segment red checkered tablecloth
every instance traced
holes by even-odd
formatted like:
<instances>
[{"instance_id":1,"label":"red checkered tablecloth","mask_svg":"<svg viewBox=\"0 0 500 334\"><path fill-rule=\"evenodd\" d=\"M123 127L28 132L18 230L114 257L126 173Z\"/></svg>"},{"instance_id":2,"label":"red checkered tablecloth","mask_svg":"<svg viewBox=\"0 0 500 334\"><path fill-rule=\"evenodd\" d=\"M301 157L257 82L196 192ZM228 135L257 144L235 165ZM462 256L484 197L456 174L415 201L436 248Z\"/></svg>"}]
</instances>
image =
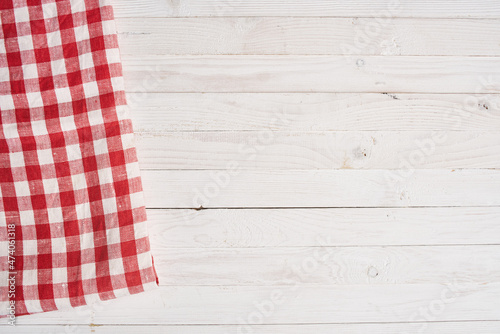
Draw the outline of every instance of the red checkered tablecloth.
<instances>
[{"instance_id":1,"label":"red checkered tablecloth","mask_svg":"<svg viewBox=\"0 0 500 334\"><path fill-rule=\"evenodd\" d=\"M141 182L134 144L132 126L126 107L121 65L112 8L101 0L0 0L1 19L0 42L0 185L0 317L9 316L15 303L15 316L79 306L93 302L141 292L158 286L150 252Z\"/></svg>"}]
</instances>

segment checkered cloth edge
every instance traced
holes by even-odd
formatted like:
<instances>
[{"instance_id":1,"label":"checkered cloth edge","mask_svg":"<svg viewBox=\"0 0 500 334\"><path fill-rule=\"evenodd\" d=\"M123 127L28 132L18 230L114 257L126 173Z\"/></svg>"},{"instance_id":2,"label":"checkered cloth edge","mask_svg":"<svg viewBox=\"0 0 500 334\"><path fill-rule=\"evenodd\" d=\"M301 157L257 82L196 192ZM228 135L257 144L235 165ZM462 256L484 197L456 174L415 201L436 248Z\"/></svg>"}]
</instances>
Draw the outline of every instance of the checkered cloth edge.
<instances>
[{"instance_id":1,"label":"checkered cloth edge","mask_svg":"<svg viewBox=\"0 0 500 334\"><path fill-rule=\"evenodd\" d=\"M104 0L0 0L0 69L0 318L11 314L11 305L15 304L15 316L69 308L140 292L158 286L150 252L141 182L134 143L132 126L126 107L121 64L112 9Z\"/></svg>"}]
</instances>

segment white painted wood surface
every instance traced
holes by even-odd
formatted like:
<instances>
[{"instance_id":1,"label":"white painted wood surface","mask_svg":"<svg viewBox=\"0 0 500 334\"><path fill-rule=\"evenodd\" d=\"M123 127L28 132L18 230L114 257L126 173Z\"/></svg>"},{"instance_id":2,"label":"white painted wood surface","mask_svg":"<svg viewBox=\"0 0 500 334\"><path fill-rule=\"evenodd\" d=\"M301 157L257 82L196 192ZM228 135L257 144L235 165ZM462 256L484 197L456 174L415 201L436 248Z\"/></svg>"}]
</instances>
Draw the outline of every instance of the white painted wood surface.
<instances>
[{"instance_id":1,"label":"white painted wood surface","mask_svg":"<svg viewBox=\"0 0 500 334\"><path fill-rule=\"evenodd\" d=\"M374 18L348 18L270 17L258 18L238 17L234 18L150 18L146 20L139 18L132 18L118 21L121 45L125 52L129 52L134 55L169 54L258 54L302 55L313 54L342 55L346 54L369 55L474 55L479 56L498 55L500 48L498 41L500 26L497 19L486 20L478 19L448 20L445 25L441 20L397 19L384 21ZM193 33L185 34L188 30Z\"/></svg>"},{"instance_id":2,"label":"white painted wood surface","mask_svg":"<svg viewBox=\"0 0 500 334\"><path fill-rule=\"evenodd\" d=\"M191 286L232 285L252 286L259 285L269 286L278 285L316 285L393 284L416 284L433 282L445 284L452 281L486 283L500 281L500 246L493 245L471 247L467 246L421 246L323 247L298 247L227 249L210 248L198 249L172 249L166 244L154 244L156 248L158 271L162 285L175 286L187 285ZM310 271L302 275L295 273L310 265ZM322 242L318 237L317 245ZM242 263L246 265L242 271Z\"/></svg>"},{"instance_id":3,"label":"white painted wood surface","mask_svg":"<svg viewBox=\"0 0 500 334\"><path fill-rule=\"evenodd\" d=\"M319 92L374 92L385 93L389 92L418 93L467 93L471 95L481 93L500 94L500 57L430 56L349 56L245 55L188 55L184 56L162 55L136 55L124 54L123 59L127 90L131 92Z\"/></svg>"},{"instance_id":4,"label":"white painted wood surface","mask_svg":"<svg viewBox=\"0 0 500 334\"><path fill-rule=\"evenodd\" d=\"M283 325L256 325L251 328L255 333L272 334L280 333L295 334L311 333L336 334L340 333L361 334L371 333L380 334L400 334L406 332L410 329L432 334L449 334L478 332L484 334L498 334L498 323L495 321L457 321L455 322L439 322L421 323L417 322L407 323L383 323L379 324L375 323L363 324L305 324ZM89 327L84 325L65 326L49 325L37 325L36 327L32 326L19 326L15 332L24 334L33 333L35 327L40 334L59 333L69 333L66 331L74 331L75 333L90 334L94 333L101 334L115 333L119 332L124 334L147 333L172 334L203 334L236 333L240 325L172 325L168 326L154 325L136 325L124 326L114 325Z\"/></svg>"},{"instance_id":5,"label":"white painted wood surface","mask_svg":"<svg viewBox=\"0 0 500 334\"><path fill-rule=\"evenodd\" d=\"M168 1L158 0L129 0L125 1L115 1L115 11L118 18L134 17L180 17L255 16L274 16L353 17L406 17L429 18L468 18L472 17L485 18L500 18L500 4L494 0L484 0L476 2L465 0L452 1L444 0L381 0L377 1L365 0L340 0L336 1L322 0L311 1L307 0L210 0L187 0L183 1L177 0Z\"/></svg>"},{"instance_id":6,"label":"white painted wood surface","mask_svg":"<svg viewBox=\"0 0 500 334\"><path fill-rule=\"evenodd\" d=\"M224 209L202 210L163 210L149 209L148 213L151 243L156 247L181 248L215 248L308 247L322 246L327 247L350 246L404 246L435 245L497 245L500 231L500 207L445 207L427 208L345 208L311 209L248 209L230 210Z\"/></svg>"},{"instance_id":7,"label":"white painted wood surface","mask_svg":"<svg viewBox=\"0 0 500 334\"><path fill-rule=\"evenodd\" d=\"M323 170L283 170L247 171L239 170L237 164L230 164L226 170L143 170L143 185L146 190L146 201L151 208L235 208L250 207L254 208L327 207L404 207L475 206L500 206L500 169L465 169L461 170L433 169L414 170L410 168L391 170L353 170L345 169Z\"/></svg>"},{"instance_id":8,"label":"white painted wood surface","mask_svg":"<svg viewBox=\"0 0 500 334\"><path fill-rule=\"evenodd\" d=\"M165 325L196 324L200 325L209 324L240 325L243 332L246 325L262 321L268 324L291 324L296 323L307 324L344 323L419 322L427 320L440 321L497 321L500 307L500 283L451 282L446 284L391 284L317 285L312 286L296 285L272 286L163 286L153 291L119 300L97 304L92 309L84 308L69 311L51 312L18 319L20 325L36 322L40 324L134 324L154 324ZM440 312L432 311L438 307Z\"/></svg>"},{"instance_id":9,"label":"white painted wood surface","mask_svg":"<svg viewBox=\"0 0 500 334\"><path fill-rule=\"evenodd\" d=\"M128 99L136 112L132 113L135 132L145 132L160 133L178 131L264 131L268 130L285 131L454 131L466 130L495 131L500 128L500 113L494 111L500 104L500 94L476 94L472 95L454 94L427 94L313 93L147 93L128 93Z\"/></svg>"},{"instance_id":10,"label":"white painted wood surface","mask_svg":"<svg viewBox=\"0 0 500 334\"><path fill-rule=\"evenodd\" d=\"M418 0L343 1L270 0L127 0L114 2L126 82L148 208L150 239L161 286L155 291L72 310L20 317L16 328L0 325L1 333L268 333L500 333L500 3L495 0L474 1Z\"/></svg>"},{"instance_id":11,"label":"white painted wood surface","mask_svg":"<svg viewBox=\"0 0 500 334\"><path fill-rule=\"evenodd\" d=\"M272 131L254 132L165 132L157 131L153 133L138 133L136 139L142 169L224 169L229 163L237 161L239 170L274 169L396 169L405 168L401 161L407 161L414 169L431 168L500 168L500 132L462 132L434 132L430 131L392 132L357 131L325 132Z\"/></svg>"}]
</instances>

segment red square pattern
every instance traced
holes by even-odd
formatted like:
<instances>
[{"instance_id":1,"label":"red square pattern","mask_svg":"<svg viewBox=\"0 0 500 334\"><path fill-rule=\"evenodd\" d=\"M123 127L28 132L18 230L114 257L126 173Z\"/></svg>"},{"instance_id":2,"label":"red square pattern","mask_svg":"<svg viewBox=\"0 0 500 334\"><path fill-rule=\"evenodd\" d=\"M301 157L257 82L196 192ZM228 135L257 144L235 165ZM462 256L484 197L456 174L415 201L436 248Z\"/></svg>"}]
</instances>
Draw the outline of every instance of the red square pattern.
<instances>
[{"instance_id":1,"label":"red square pattern","mask_svg":"<svg viewBox=\"0 0 500 334\"><path fill-rule=\"evenodd\" d=\"M1 0L0 16L0 246L15 240L16 247L13 255L7 252L7 247L0 247L0 317L8 316L8 304L15 300L16 316L81 306L91 301L104 300L144 291L157 286L158 282L152 261L146 227L146 214L142 197L137 159L131 136L132 131L125 104L122 71L118 52L105 52L109 49L117 48L112 9L104 0ZM16 277L16 297L9 297L7 274ZM9 266L9 254L15 261L13 266Z\"/></svg>"}]
</instances>

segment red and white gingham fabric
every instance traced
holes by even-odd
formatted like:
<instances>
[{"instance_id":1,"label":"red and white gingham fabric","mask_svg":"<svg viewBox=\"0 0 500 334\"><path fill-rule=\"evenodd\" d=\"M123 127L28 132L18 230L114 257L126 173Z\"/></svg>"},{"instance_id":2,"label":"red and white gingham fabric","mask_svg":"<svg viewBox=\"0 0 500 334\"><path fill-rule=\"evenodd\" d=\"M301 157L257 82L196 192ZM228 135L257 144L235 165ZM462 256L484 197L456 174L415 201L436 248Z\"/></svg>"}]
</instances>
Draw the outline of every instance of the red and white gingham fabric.
<instances>
[{"instance_id":1,"label":"red and white gingham fabric","mask_svg":"<svg viewBox=\"0 0 500 334\"><path fill-rule=\"evenodd\" d=\"M120 58L112 8L101 0L0 0L1 19L0 42L0 191L0 317L9 315L9 307L14 301L16 316L78 306L140 292L157 286L157 279L152 262L146 224L146 216L131 123L126 106ZM9 279L15 275L15 288L9 286Z\"/></svg>"}]
</instances>

